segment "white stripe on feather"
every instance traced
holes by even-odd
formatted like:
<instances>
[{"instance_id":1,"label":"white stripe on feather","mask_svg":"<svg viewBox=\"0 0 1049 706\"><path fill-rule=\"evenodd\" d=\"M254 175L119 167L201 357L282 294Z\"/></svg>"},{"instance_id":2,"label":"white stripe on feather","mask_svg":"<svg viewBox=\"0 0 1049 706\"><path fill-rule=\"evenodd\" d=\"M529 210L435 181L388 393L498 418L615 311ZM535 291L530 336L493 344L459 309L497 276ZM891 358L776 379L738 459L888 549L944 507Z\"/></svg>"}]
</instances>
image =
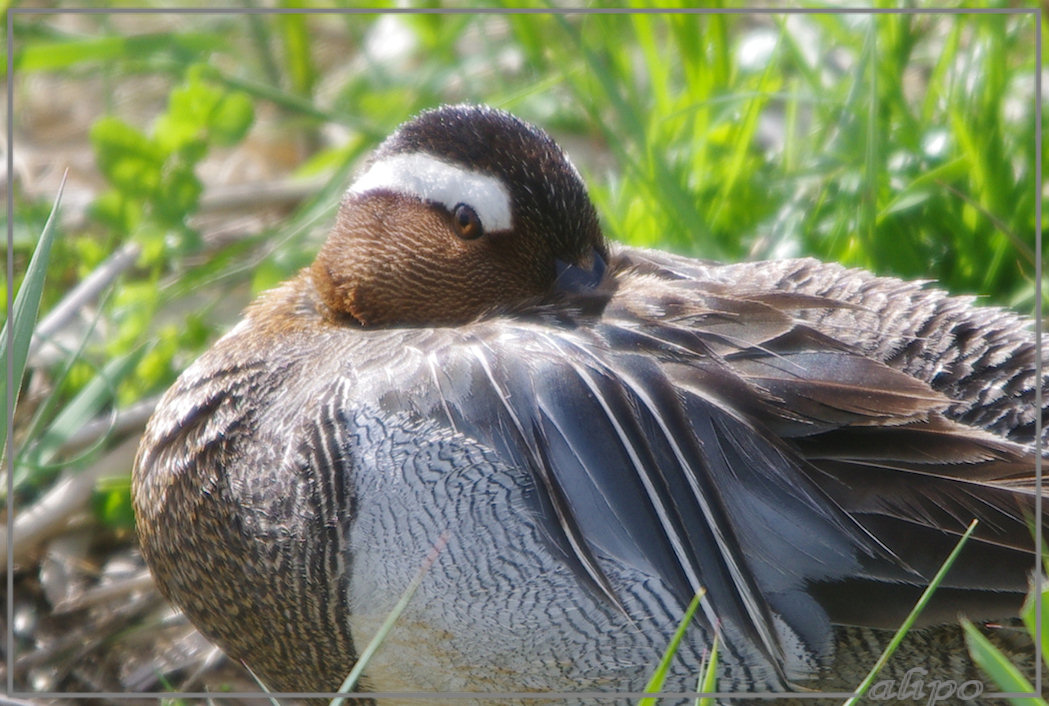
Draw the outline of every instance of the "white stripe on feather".
<instances>
[{"instance_id":1,"label":"white stripe on feather","mask_svg":"<svg viewBox=\"0 0 1049 706\"><path fill-rule=\"evenodd\" d=\"M397 154L375 161L350 187L347 193L356 194L383 189L441 204L451 211L460 203L470 206L477 214L486 232L509 230L512 226L510 195L501 179L442 160L423 152Z\"/></svg>"},{"instance_id":2,"label":"white stripe on feather","mask_svg":"<svg viewBox=\"0 0 1049 706\"><path fill-rule=\"evenodd\" d=\"M555 513L575 556L605 596L628 621L633 622L589 549L585 546L583 538L577 534L568 522L560 516L563 509L554 497L550 497L551 503L554 507ZM525 443L527 452L533 457L532 461L538 471L542 472L543 463L528 443L528 437L522 421L518 416L509 402L509 396L501 386L494 375L484 354L475 347L472 352L479 363L493 389L498 393L501 402L521 440Z\"/></svg>"},{"instance_id":3,"label":"white stripe on feather","mask_svg":"<svg viewBox=\"0 0 1049 706\"><path fill-rule=\"evenodd\" d=\"M739 559L725 536L705 495L699 487L692 473L686 456L662 417L657 406L640 383L625 371L620 371L619 378L638 398L652 414L686 478L700 507L707 525L714 535L721 555L754 627L760 636L766 653L774 659L781 659L783 655L776 636L771 633L761 608L762 600L753 594L745 577L746 570L739 564ZM686 574L694 591L698 592L705 587L685 546L685 539L679 535L671 520L669 510L660 499L652 478L635 447L634 443L604 399L596 383L584 369L573 362L573 367L592 393L616 431L620 441L630 458L638 477L644 485L649 500L657 511L666 537L678 558L680 567ZM700 604L712 626L719 626L719 617L714 614L711 601L705 600ZM572 348L590 358L600 367L604 363L584 347L570 342Z\"/></svg>"}]
</instances>

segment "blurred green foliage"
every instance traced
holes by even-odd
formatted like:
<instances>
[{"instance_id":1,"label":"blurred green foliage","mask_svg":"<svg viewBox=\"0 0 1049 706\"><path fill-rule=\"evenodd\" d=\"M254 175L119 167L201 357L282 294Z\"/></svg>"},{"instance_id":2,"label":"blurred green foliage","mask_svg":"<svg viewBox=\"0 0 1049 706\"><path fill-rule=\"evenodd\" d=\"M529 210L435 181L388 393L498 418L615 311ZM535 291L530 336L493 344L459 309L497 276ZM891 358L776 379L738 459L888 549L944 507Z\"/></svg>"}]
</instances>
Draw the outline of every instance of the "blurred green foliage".
<instances>
[{"instance_id":1,"label":"blurred green foliage","mask_svg":"<svg viewBox=\"0 0 1049 706\"><path fill-rule=\"evenodd\" d=\"M203 187L195 173L196 165L207 153L212 144L233 145L244 137L253 120L253 104L243 92L225 92L201 78L207 67L195 65L188 68L186 81L172 90L167 111L156 120L150 136L117 117L105 115L92 125L90 135L101 173L112 187L95 202L94 215L99 221L121 232L132 234L147 233L147 242L155 247L145 248L144 260L150 263L200 248L199 236L186 223L187 217L195 212ZM165 235L176 235L174 244Z\"/></svg>"},{"instance_id":2,"label":"blurred green foliage","mask_svg":"<svg viewBox=\"0 0 1049 706\"><path fill-rule=\"evenodd\" d=\"M545 127L568 149L586 177L607 234L616 240L723 260L810 255L900 276L935 279L952 291L985 295L986 301L1032 311L1035 297L1035 213L1034 14L568 14L238 14L82 15L73 26L58 14L14 14L15 135L19 135L19 106L42 76L107 90L86 130L102 184L83 224L56 239L41 307L47 312L79 281L130 241L141 247L139 259L99 302L93 325L77 340L62 342L63 357L31 373L46 380L49 397L16 420L19 492L37 493L61 466L89 461L110 442L105 435L88 452L59 453L77 426L159 392L232 321L226 302L246 303L251 294L277 283L311 261L356 163L386 135L415 112L445 102L488 102ZM325 184L277 223L232 240L210 239L201 231L202 165L275 132L298 154L296 176L325 176ZM50 202L24 198L16 185L15 248L16 287L39 236ZM162 84L165 101L135 103L136 89L151 82ZM99 507L107 521L119 522L121 502L116 496ZM281 7L317 6L288 0Z\"/></svg>"}]
</instances>

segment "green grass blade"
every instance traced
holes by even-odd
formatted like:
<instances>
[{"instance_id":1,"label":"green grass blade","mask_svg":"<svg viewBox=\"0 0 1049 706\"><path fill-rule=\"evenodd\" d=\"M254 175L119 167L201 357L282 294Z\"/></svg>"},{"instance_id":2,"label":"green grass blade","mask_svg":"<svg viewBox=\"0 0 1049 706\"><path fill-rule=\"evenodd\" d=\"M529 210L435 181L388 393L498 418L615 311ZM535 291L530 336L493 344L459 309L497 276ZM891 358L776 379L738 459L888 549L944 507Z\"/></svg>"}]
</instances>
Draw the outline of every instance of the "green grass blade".
<instances>
[{"instance_id":1,"label":"green grass blade","mask_svg":"<svg viewBox=\"0 0 1049 706\"><path fill-rule=\"evenodd\" d=\"M1034 688L1014 664L999 650L968 620L962 618L962 625L970 652L976 664L984 670L1003 691L1018 693L1035 693ZM1019 706L1047 706L1047 702L1043 699L1035 697L1010 697L1006 699L1012 704Z\"/></svg>"},{"instance_id":2,"label":"green grass blade","mask_svg":"<svg viewBox=\"0 0 1049 706\"><path fill-rule=\"evenodd\" d=\"M360 654L353 668L340 687L338 692L349 694L355 687L368 663L385 639L419 587L423 579L435 561L447 542L449 533L446 529L437 540L413 579L389 613L375 635ZM342 706L345 700L341 697L332 700L328 706Z\"/></svg>"},{"instance_id":3,"label":"green grass blade","mask_svg":"<svg viewBox=\"0 0 1049 706\"><path fill-rule=\"evenodd\" d=\"M200 33L151 33L131 37L109 36L90 38L68 38L51 41L35 41L17 50L12 58L16 72L43 72L69 70L88 64L103 64L121 61L144 60L153 56L190 50L211 51L218 50L222 45L223 38L220 34ZM0 65L6 70L6 56L0 60Z\"/></svg>"},{"instance_id":4,"label":"green grass blade","mask_svg":"<svg viewBox=\"0 0 1049 706\"><path fill-rule=\"evenodd\" d=\"M873 684L877 676L899 646L910 629L939 586L978 524L978 520L974 519L944 562L907 617L866 677L856 690L858 696L854 696L845 701L843 706L854 706Z\"/></svg>"},{"instance_id":5,"label":"green grass blade","mask_svg":"<svg viewBox=\"0 0 1049 706\"><path fill-rule=\"evenodd\" d=\"M872 17L869 23L861 64L863 73L869 74L869 93L867 97L867 116L864 142L865 148L865 165L861 204L861 218L859 231L868 248L873 247L876 242L876 218L879 188L879 166L882 161L878 114L880 104L878 86L878 53L877 24Z\"/></svg>"},{"instance_id":6,"label":"green grass blade","mask_svg":"<svg viewBox=\"0 0 1049 706\"><path fill-rule=\"evenodd\" d=\"M0 335L0 358L4 371L0 376L0 406L4 407L0 415L0 456L5 447L8 424L7 412L8 378L7 373L9 362L8 356L11 356L10 380L14 387L12 410L17 403L19 388L25 369L30 345L35 327L54 236L58 210L65 184L64 175L51 211L27 268L26 275L13 303L12 319L5 322ZM12 348L8 350L9 325L12 333Z\"/></svg>"},{"instance_id":7,"label":"green grass blade","mask_svg":"<svg viewBox=\"0 0 1049 706\"><path fill-rule=\"evenodd\" d=\"M105 366L62 410L47 429L34 444L32 456L32 466L41 467L53 460L61 446L86 424L94 419L104 406L115 398L117 385L130 374L148 349L143 345L131 352L108 362Z\"/></svg>"},{"instance_id":8,"label":"green grass blade","mask_svg":"<svg viewBox=\"0 0 1049 706\"><path fill-rule=\"evenodd\" d=\"M13 62L16 71L52 71L66 69L85 62L113 61L124 56L127 49L127 40L116 35L82 40L46 42L37 42L15 53Z\"/></svg>"},{"instance_id":9,"label":"green grass blade","mask_svg":"<svg viewBox=\"0 0 1049 706\"><path fill-rule=\"evenodd\" d=\"M210 67L206 77L221 83L231 89L247 93L252 97L268 101L286 110L319 120L348 126L360 131L374 139L385 137L380 130L365 121L345 112L337 113L319 108L311 99L301 97L277 87L246 78L227 75L214 67Z\"/></svg>"},{"instance_id":10,"label":"green grass blade","mask_svg":"<svg viewBox=\"0 0 1049 706\"><path fill-rule=\"evenodd\" d=\"M265 683L262 680L250 667L247 663L242 660L240 662L262 691L268 695L272 693ZM272 706L283 706L277 699L272 696L268 696L268 700Z\"/></svg>"},{"instance_id":11,"label":"green grass blade","mask_svg":"<svg viewBox=\"0 0 1049 706\"><path fill-rule=\"evenodd\" d=\"M316 76L310 51L311 43L306 25L307 15L298 13L279 14L276 19L283 39L286 68L294 93L303 97L311 97ZM289 0L281 4L286 8L300 9L306 4L300 0Z\"/></svg>"},{"instance_id":12,"label":"green grass blade","mask_svg":"<svg viewBox=\"0 0 1049 706\"><path fill-rule=\"evenodd\" d=\"M57 392L63 389L69 376L73 370L77 362L81 360L90 339L95 332L103 311L99 308L86 332L81 338L76 349L68 352L62 365L53 374L52 391L36 410L25 430L25 439L34 441L40 438L47 425L52 422L58 412L58 408L64 401L63 396ZM37 327L38 335L41 327Z\"/></svg>"},{"instance_id":13,"label":"green grass blade","mask_svg":"<svg viewBox=\"0 0 1049 706\"><path fill-rule=\"evenodd\" d=\"M744 165L754 146L754 139L758 126L761 113L769 98L779 87L777 78L772 68L776 65L771 62L766 66L757 88L745 105L743 118L731 141L734 146L727 167L721 176L722 184L716 199L716 205L712 210L711 220L718 221L723 211L731 201L737 183L744 178ZM773 55L779 52L778 43Z\"/></svg>"},{"instance_id":14,"label":"green grass blade","mask_svg":"<svg viewBox=\"0 0 1049 706\"><path fill-rule=\"evenodd\" d=\"M687 629L697 609L705 594L705 589L701 589L694 597L690 603L671 640L664 652L657 668L645 687L645 692L658 692L662 690L671 664ZM640 699L639 706L654 706L659 699L651 697Z\"/></svg>"},{"instance_id":15,"label":"green grass blade","mask_svg":"<svg viewBox=\"0 0 1049 706\"><path fill-rule=\"evenodd\" d=\"M711 648L709 659L701 673L697 688L700 693L713 693L717 691L717 669L719 661L719 636L715 635ZM712 697L703 697L696 700L696 706L716 706L716 700Z\"/></svg>"},{"instance_id":16,"label":"green grass blade","mask_svg":"<svg viewBox=\"0 0 1049 706\"><path fill-rule=\"evenodd\" d=\"M1026 600L1021 613L1022 619L1029 633L1036 638L1040 638L1042 659L1049 665L1049 629L1038 630L1037 617L1038 610L1037 601L1041 601L1041 616L1045 619L1049 614L1049 579L1043 575L1041 582L1041 596L1037 598L1033 587Z\"/></svg>"},{"instance_id":17,"label":"green grass blade","mask_svg":"<svg viewBox=\"0 0 1049 706\"><path fill-rule=\"evenodd\" d=\"M250 38L255 51L255 55L268 82L273 85L278 85L281 78L280 71L276 63L272 49L274 45L271 32L271 22L266 21L261 14L249 14L242 17L247 23ZM257 8L257 4L252 0L241 0L241 4L246 8Z\"/></svg>"}]
</instances>

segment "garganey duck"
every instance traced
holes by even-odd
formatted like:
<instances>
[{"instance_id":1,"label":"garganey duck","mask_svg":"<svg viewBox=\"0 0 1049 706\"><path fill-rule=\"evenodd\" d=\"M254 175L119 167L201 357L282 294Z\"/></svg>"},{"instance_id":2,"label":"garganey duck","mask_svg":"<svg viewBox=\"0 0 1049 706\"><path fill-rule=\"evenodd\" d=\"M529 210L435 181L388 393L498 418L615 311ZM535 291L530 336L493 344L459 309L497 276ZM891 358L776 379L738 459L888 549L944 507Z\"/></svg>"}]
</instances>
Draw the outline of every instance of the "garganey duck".
<instances>
[{"instance_id":1,"label":"garganey duck","mask_svg":"<svg viewBox=\"0 0 1049 706\"><path fill-rule=\"evenodd\" d=\"M345 194L332 232L312 265L250 306L241 322L184 372L159 405L144 436L134 472L133 493L143 551L162 592L231 657L245 661L274 691L335 691L421 566L428 565L417 592L366 670L363 688L382 691L642 690L694 594L707 591L680 649L666 689L687 692L716 632L721 638L720 690L853 687L860 679L841 664L868 664L905 615L973 517L981 524L921 620L925 626L1016 616L1034 565L1035 445L1036 348L1028 320L920 285L806 258L725 265L606 243L580 174L550 136L507 113L485 107L451 106L426 112L400 127L375 153ZM956 664L935 627L911 635L930 672Z\"/></svg>"}]
</instances>

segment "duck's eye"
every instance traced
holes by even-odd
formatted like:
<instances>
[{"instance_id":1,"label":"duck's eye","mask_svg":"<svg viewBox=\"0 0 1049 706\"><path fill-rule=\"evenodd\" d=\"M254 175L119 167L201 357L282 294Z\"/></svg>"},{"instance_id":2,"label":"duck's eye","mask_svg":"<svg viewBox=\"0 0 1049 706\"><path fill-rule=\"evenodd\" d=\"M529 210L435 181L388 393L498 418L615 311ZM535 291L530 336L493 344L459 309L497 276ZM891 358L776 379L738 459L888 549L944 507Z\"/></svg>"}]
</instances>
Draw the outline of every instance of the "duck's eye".
<instances>
[{"instance_id":1,"label":"duck's eye","mask_svg":"<svg viewBox=\"0 0 1049 706\"><path fill-rule=\"evenodd\" d=\"M453 222L457 235L461 238L467 240L475 239L483 235L484 231L480 220L475 210L467 204L460 203L453 209Z\"/></svg>"}]
</instances>

